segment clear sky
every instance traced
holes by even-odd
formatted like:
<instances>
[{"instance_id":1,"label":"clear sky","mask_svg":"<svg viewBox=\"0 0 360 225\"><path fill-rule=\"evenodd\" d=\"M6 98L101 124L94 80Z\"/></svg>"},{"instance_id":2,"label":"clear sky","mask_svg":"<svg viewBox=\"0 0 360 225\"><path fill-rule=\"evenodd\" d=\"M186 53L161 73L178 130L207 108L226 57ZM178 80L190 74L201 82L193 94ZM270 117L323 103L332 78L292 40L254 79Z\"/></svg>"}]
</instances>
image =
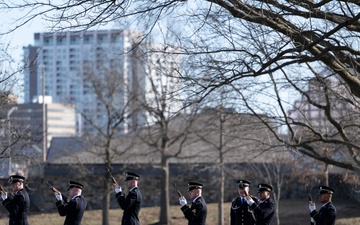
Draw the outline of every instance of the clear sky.
<instances>
[{"instance_id":1,"label":"clear sky","mask_svg":"<svg viewBox=\"0 0 360 225\"><path fill-rule=\"evenodd\" d=\"M37 19L23 27L18 28L17 30L10 34L3 35L0 37L0 41L2 45L10 44L10 52L14 59L21 59L22 51L22 47L33 43L33 34L36 32L41 32L45 30L44 26L40 19ZM0 12L0 27L1 33L7 32L16 26L15 18L21 16L21 12L15 13L16 12L8 13Z\"/></svg>"},{"instance_id":2,"label":"clear sky","mask_svg":"<svg viewBox=\"0 0 360 225\"><path fill-rule=\"evenodd\" d=\"M2 70L11 71L16 71L17 68L22 65L22 61L23 47L33 43L33 34L36 32L40 32L44 31L44 27L42 23L39 19L35 20L23 27L21 27L15 31L9 34L3 34L7 32L16 26L16 18L21 16L21 12L8 12L8 13L1 11L0 16L0 32L2 35L0 37L0 44L2 48L8 45L6 54L10 55L13 60L15 60L10 67L8 61L4 62L1 66L7 68L2 68ZM19 102L22 103L22 88L23 74L17 74L19 80L19 84L12 90L15 94L19 95Z\"/></svg>"},{"instance_id":3,"label":"clear sky","mask_svg":"<svg viewBox=\"0 0 360 225\"><path fill-rule=\"evenodd\" d=\"M45 23L45 21L40 18L35 19L23 26L18 28L14 31L9 34L4 34L18 25L19 24L15 21L23 16L24 12L18 11L8 12L0 11L0 43L1 47L8 45L7 54L11 56L15 61L15 62L11 64L12 71L14 71L20 66L21 68L22 64L23 46L34 45L34 33L40 32L44 32L49 31L49 24ZM22 103L22 88L23 74L18 74L19 80L19 87L14 90L15 94L19 95L19 102ZM4 62L1 66L6 66L8 71L8 63Z\"/></svg>"}]
</instances>

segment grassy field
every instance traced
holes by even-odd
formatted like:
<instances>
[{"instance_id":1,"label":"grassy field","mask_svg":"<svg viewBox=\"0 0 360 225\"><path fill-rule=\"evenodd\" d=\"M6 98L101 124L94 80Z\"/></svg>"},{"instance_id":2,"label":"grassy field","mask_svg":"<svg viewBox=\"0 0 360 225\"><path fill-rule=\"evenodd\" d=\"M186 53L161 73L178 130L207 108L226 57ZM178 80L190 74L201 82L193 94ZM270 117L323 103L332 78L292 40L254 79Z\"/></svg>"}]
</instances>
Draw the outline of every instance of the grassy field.
<instances>
[{"instance_id":1,"label":"grassy field","mask_svg":"<svg viewBox=\"0 0 360 225\"><path fill-rule=\"evenodd\" d=\"M307 204L301 201L282 200L280 207L280 221L282 225L304 225L309 224L309 212ZM360 224L360 205L353 204L350 202L334 202L338 212L338 218L336 222L337 225L349 225ZM29 218L30 225L62 225L65 217L60 217L55 211L54 213L30 215ZM140 221L142 225L147 225L156 224L158 221L159 207L143 207L140 212ZM82 225L101 225L101 210L86 210L83 220ZM179 206L172 206L170 210L171 220L171 225L183 225L188 223L183 216ZM208 210L207 225L218 225L217 204L208 204ZM117 225L121 224L122 211L119 209L112 209L110 212L110 225ZM224 213L225 225L229 225L229 211L230 203L224 203ZM0 218L0 225L8 225L8 219L6 218ZM276 220L273 220L272 224L276 224Z\"/></svg>"}]
</instances>

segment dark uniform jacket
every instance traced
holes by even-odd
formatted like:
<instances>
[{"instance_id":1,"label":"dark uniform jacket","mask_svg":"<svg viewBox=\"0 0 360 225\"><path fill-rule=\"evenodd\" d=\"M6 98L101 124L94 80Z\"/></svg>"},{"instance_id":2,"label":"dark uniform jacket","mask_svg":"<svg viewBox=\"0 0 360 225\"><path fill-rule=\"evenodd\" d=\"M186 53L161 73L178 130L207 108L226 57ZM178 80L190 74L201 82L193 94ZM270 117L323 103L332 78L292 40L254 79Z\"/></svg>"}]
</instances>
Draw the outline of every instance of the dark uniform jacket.
<instances>
[{"instance_id":1,"label":"dark uniform jacket","mask_svg":"<svg viewBox=\"0 0 360 225\"><path fill-rule=\"evenodd\" d=\"M230 213L230 225L255 225L255 217L252 210L250 208L245 200L242 201L241 196L237 198L233 199L231 206Z\"/></svg>"},{"instance_id":2,"label":"dark uniform jacket","mask_svg":"<svg viewBox=\"0 0 360 225\"><path fill-rule=\"evenodd\" d=\"M122 225L140 225L138 215L141 208L142 202L142 195L140 191L139 187L135 187L130 190L128 195L125 198L125 194L122 192L117 193L116 196L117 201L121 209L123 210Z\"/></svg>"},{"instance_id":3,"label":"dark uniform jacket","mask_svg":"<svg viewBox=\"0 0 360 225\"><path fill-rule=\"evenodd\" d=\"M270 225L275 212L275 205L272 199L269 198L260 203L255 203L250 206L250 207L253 211L256 219L256 225Z\"/></svg>"},{"instance_id":4,"label":"dark uniform jacket","mask_svg":"<svg viewBox=\"0 0 360 225\"><path fill-rule=\"evenodd\" d=\"M30 206L30 201L29 196L26 190L22 189L15 193L15 194L12 199L8 198L3 201L2 203L10 214L9 215L9 225L29 225L28 221L27 219Z\"/></svg>"},{"instance_id":5,"label":"dark uniform jacket","mask_svg":"<svg viewBox=\"0 0 360 225\"><path fill-rule=\"evenodd\" d=\"M87 203L86 199L81 195L78 195L72 199L67 203L63 201L57 201L56 204L60 216L66 216L64 223L64 225L80 225L82 220Z\"/></svg>"},{"instance_id":6,"label":"dark uniform jacket","mask_svg":"<svg viewBox=\"0 0 360 225\"><path fill-rule=\"evenodd\" d=\"M336 209L332 203L330 202L328 202L321 207L319 211L313 210L310 214L311 217L315 220L316 224L317 225L333 225L335 224L336 216Z\"/></svg>"},{"instance_id":7,"label":"dark uniform jacket","mask_svg":"<svg viewBox=\"0 0 360 225\"><path fill-rule=\"evenodd\" d=\"M185 217L188 221L188 225L204 225L206 224L207 208L206 203L203 197L201 196L200 196L193 201L191 206L190 209L188 205L186 205L182 206L181 209Z\"/></svg>"}]
</instances>

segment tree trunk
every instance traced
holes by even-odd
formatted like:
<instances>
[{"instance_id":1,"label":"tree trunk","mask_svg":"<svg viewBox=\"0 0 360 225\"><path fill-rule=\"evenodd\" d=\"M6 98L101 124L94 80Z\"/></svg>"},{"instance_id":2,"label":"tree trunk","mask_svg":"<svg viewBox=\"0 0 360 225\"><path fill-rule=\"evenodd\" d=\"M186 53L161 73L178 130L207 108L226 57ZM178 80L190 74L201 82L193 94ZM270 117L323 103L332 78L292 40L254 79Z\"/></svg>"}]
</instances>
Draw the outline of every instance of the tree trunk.
<instances>
[{"instance_id":1,"label":"tree trunk","mask_svg":"<svg viewBox=\"0 0 360 225\"><path fill-rule=\"evenodd\" d=\"M224 212L223 208L224 196L224 184L225 180L224 175L224 164L222 161L220 164L220 191L218 201L218 223L219 225L223 225L224 223Z\"/></svg>"},{"instance_id":2,"label":"tree trunk","mask_svg":"<svg viewBox=\"0 0 360 225\"><path fill-rule=\"evenodd\" d=\"M109 186L109 182L106 182L105 180L104 189L104 193L102 201L102 225L109 225L109 217L110 199L110 192L108 191L110 187Z\"/></svg>"},{"instance_id":3,"label":"tree trunk","mask_svg":"<svg viewBox=\"0 0 360 225\"><path fill-rule=\"evenodd\" d=\"M160 189L161 189L160 209L160 213L159 224L164 225L170 224L169 217L170 219L169 208L170 210L169 195L169 166L167 158L162 160L161 181L161 185Z\"/></svg>"},{"instance_id":4,"label":"tree trunk","mask_svg":"<svg viewBox=\"0 0 360 225\"><path fill-rule=\"evenodd\" d=\"M324 176L325 178L325 185L328 186L329 186L329 164L325 164Z\"/></svg>"},{"instance_id":5,"label":"tree trunk","mask_svg":"<svg viewBox=\"0 0 360 225\"><path fill-rule=\"evenodd\" d=\"M278 187L277 194L274 196L276 200L275 205L275 210L276 224L279 225L280 225L279 209L280 199L281 186L279 184Z\"/></svg>"}]
</instances>

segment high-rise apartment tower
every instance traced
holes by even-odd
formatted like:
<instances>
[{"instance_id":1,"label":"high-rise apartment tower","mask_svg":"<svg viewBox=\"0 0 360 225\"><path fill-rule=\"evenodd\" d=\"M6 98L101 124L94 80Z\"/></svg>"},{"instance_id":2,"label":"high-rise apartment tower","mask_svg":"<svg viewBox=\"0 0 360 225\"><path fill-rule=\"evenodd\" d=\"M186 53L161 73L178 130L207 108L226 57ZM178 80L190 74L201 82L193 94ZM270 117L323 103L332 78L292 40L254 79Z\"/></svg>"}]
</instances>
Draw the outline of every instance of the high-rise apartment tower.
<instances>
[{"instance_id":1,"label":"high-rise apartment tower","mask_svg":"<svg viewBox=\"0 0 360 225\"><path fill-rule=\"evenodd\" d=\"M144 44L138 45L142 36L141 32L125 30L98 30L94 31L55 33L34 33L34 45L24 46L24 56L26 68L24 82L24 100L27 104L42 95L51 96L54 103L74 104L78 112L100 123L104 116L103 104L98 101L93 89L94 85L105 85L100 80L113 80L109 84L113 85L117 82L122 82L123 87L118 90L115 97L111 96L117 106L138 107L138 105L133 103L129 104L130 99L135 99L131 96L137 95L136 99L148 99L154 97L159 91L154 92L149 89L155 86L160 89L164 87L163 80L155 77L160 77L164 70L160 68L178 67L178 58L165 62L166 66L160 65L159 54L144 57L144 50L140 50ZM149 118L147 113L138 109L130 108L125 111L129 113L127 120L121 128L125 133L133 126L139 126L139 124L148 124ZM85 132L91 131L91 126L85 121L83 116L77 116L77 128L80 135ZM177 88L177 82L172 78L167 85L173 90ZM172 110L176 111L179 107L172 101ZM112 87L102 88L104 92ZM178 70L172 69L170 73Z\"/></svg>"}]
</instances>

